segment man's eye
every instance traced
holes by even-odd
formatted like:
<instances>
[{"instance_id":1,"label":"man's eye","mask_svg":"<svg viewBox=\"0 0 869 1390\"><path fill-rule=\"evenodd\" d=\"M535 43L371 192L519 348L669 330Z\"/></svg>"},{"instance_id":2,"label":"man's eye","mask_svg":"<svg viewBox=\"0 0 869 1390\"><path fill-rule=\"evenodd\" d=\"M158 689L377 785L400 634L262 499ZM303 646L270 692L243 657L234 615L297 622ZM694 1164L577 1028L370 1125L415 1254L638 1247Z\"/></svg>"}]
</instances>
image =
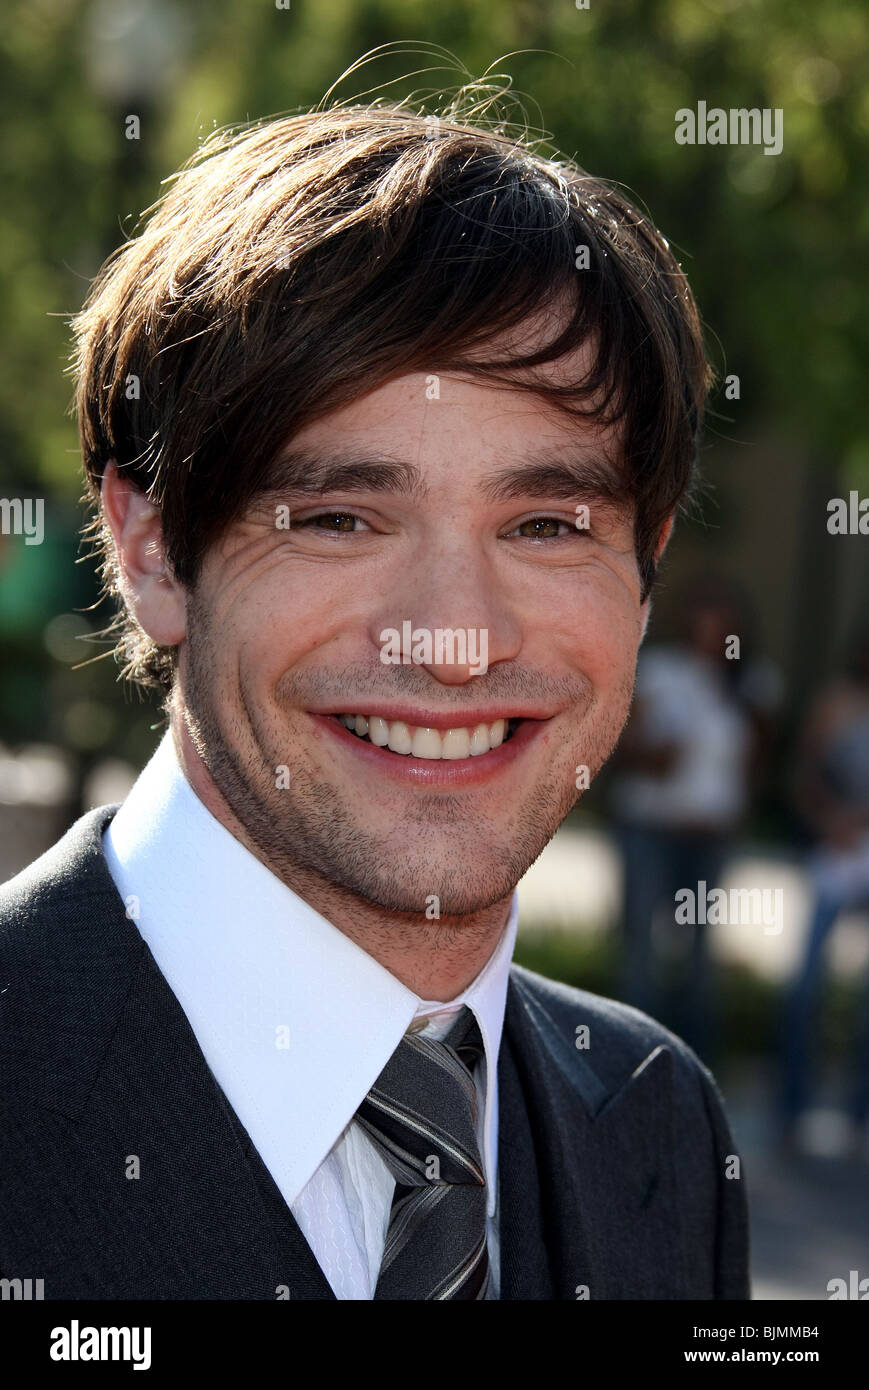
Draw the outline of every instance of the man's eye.
<instances>
[{"instance_id":1,"label":"man's eye","mask_svg":"<svg viewBox=\"0 0 869 1390\"><path fill-rule=\"evenodd\" d=\"M551 517L535 517L522 522L511 534L520 534L523 538L538 539L545 539L558 538L575 531L574 527L562 519Z\"/></svg>"},{"instance_id":2,"label":"man's eye","mask_svg":"<svg viewBox=\"0 0 869 1390\"><path fill-rule=\"evenodd\" d=\"M362 520L354 514L332 511L313 515L305 518L295 523L298 527L305 527L342 532L353 532L356 528L356 523Z\"/></svg>"}]
</instances>

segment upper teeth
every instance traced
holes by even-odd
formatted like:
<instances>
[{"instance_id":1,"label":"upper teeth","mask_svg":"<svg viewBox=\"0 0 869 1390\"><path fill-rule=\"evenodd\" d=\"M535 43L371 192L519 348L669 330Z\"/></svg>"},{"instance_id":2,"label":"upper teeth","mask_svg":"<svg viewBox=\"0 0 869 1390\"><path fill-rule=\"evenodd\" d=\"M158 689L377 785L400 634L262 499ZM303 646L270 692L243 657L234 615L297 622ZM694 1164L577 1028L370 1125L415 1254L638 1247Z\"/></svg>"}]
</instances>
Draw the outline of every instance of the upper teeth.
<instances>
[{"instance_id":1,"label":"upper teeth","mask_svg":"<svg viewBox=\"0 0 869 1390\"><path fill-rule=\"evenodd\" d=\"M361 736L366 736L377 746L387 746L392 752L428 759L459 759L483 754L500 745L505 737L507 721L501 717L490 724L481 723L471 727L457 727L443 732L429 727L412 726L402 721L390 721L377 716L342 714L340 718L345 727Z\"/></svg>"}]
</instances>

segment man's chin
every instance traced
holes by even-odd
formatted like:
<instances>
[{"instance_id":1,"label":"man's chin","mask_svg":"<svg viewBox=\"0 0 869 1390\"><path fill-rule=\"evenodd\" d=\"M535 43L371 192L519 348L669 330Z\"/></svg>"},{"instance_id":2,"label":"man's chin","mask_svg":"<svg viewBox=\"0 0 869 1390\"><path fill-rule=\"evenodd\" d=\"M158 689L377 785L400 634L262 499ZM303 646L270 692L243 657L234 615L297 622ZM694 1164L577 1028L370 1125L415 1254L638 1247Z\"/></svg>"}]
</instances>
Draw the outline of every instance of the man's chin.
<instances>
[{"instance_id":1,"label":"man's chin","mask_svg":"<svg viewBox=\"0 0 869 1390\"><path fill-rule=\"evenodd\" d=\"M418 915L432 921L447 917L462 917L486 911L510 897L527 866L524 860L508 860L503 856L469 856L467 836L463 845L447 844L441 853L416 854L410 849L390 851L392 871L381 854L377 867L367 871L356 861L351 872L335 863L326 877L381 909L402 914Z\"/></svg>"},{"instance_id":2,"label":"man's chin","mask_svg":"<svg viewBox=\"0 0 869 1390\"><path fill-rule=\"evenodd\" d=\"M415 916L428 921L453 921L487 911L506 899L512 894L515 885L507 883L500 888L471 886L458 892L454 884L441 886L440 893L437 885L428 885L425 892L412 885L391 883L379 885L367 885L362 895L373 905L383 910L401 915Z\"/></svg>"}]
</instances>

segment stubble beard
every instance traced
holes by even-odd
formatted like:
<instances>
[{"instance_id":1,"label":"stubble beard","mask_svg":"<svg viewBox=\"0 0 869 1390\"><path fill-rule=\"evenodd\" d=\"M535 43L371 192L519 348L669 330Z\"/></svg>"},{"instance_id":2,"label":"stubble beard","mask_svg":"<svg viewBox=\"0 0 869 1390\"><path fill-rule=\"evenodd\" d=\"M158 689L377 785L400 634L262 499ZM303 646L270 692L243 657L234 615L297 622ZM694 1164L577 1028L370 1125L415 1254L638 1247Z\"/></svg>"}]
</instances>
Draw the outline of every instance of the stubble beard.
<instances>
[{"instance_id":1,"label":"stubble beard","mask_svg":"<svg viewBox=\"0 0 869 1390\"><path fill-rule=\"evenodd\" d=\"M578 800L574 768L584 763L592 779L611 754L626 721L633 688L633 673L618 686L606 706L590 693L578 739L583 751L561 747L548 772L520 801L518 785L507 813L498 817L484 812L469 820L466 795L450 792L405 794L406 805L396 819L399 829L382 833L365 826L365 808L350 803L345 792L328 780L314 776L298 757L293 763L292 713L304 708L303 693L288 675L281 683L280 696L287 699L287 718L282 721L276 705L265 713L246 699L242 683L239 713L228 721L218 713L221 673L215 659L219 638L210 633L207 611L195 597L188 604L188 637L181 695L182 714L196 750L223 799L243 827L258 858L286 884L306 897L306 888L319 888L399 914L423 914L434 896L441 917L460 917L482 911L507 898ZM289 787L278 786L278 767L289 770Z\"/></svg>"}]
</instances>

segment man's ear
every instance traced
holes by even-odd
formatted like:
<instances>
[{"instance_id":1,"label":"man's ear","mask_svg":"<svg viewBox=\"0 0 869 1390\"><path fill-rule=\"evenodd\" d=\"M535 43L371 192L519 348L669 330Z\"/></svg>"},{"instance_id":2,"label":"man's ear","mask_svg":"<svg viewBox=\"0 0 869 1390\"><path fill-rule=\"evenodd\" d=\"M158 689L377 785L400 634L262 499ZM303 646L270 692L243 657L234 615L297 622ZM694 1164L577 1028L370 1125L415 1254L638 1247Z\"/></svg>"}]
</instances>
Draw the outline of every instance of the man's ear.
<instances>
[{"instance_id":1,"label":"man's ear","mask_svg":"<svg viewBox=\"0 0 869 1390\"><path fill-rule=\"evenodd\" d=\"M661 559L672 534L675 521L675 514L670 514L661 527L656 545L654 555L655 563L657 566Z\"/></svg>"},{"instance_id":2,"label":"man's ear","mask_svg":"<svg viewBox=\"0 0 869 1390\"><path fill-rule=\"evenodd\" d=\"M119 585L125 603L144 631L159 646L176 647L186 634L186 597L184 588L173 576L166 560L160 511L134 484L120 476L115 461L111 460L107 466L101 484L101 508L112 534L118 559Z\"/></svg>"},{"instance_id":3,"label":"man's ear","mask_svg":"<svg viewBox=\"0 0 869 1390\"><path fill-rule=\"evenodd\" d=\"M671 536L674 527L675 515L671 514L664 522L659 533L654 552L654 561L656 567L659 563ZM650 594L641 606L643 621L640 643L644 640L651 615L652 599Z\"/></svg>"}]
</instances>

